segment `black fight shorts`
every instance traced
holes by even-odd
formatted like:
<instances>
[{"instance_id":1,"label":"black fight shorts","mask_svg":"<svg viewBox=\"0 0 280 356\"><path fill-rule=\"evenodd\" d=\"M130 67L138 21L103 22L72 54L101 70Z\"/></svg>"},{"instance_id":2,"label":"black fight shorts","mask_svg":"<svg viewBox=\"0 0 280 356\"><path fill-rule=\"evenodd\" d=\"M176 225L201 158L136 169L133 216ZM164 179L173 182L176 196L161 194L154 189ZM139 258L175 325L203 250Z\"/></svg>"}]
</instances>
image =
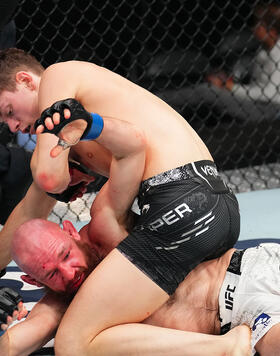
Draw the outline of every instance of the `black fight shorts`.
<instances>
[{"instance_id":1,"label":"black fight shorts","mask_svg":"<svg viewBox=\"0 0 280 356\"><path fill-rule=\"evenodd\" d=\"M198 161L157 175L142 182L139 192L138 202L141 213L140 217L132 231L117 247L120 252L144 273L170 295L174 293L176 289L190 271L196 267L200 262L220 256L235 244L238 238L240 230L240 217L237 199L218 174L215 164L211 161Z\"/></svg>"}]
</instances>

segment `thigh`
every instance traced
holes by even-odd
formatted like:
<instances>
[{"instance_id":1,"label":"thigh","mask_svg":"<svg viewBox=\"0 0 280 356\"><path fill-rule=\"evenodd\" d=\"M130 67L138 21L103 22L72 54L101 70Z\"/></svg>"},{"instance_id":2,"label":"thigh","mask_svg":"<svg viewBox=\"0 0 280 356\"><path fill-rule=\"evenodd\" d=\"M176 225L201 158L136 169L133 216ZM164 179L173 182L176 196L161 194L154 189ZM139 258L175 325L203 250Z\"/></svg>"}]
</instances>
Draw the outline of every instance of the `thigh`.
<instances>
[{"instance_id":1,"label":"thigh","mask_svg":"<svg viewBox=\"0 0 280 356\"><path fill-rule=\"evenodd\" d=\"M279 356L280 354L280 341L279 337L280 333L280 323L278 323L271 328L258 342L255 347L256 351L261 355L259 356Z\"/></svg>"},{"instance_id":2,"label":"thigh","mask_svg":"<svg viewBox=\"0 0 280 356\"><path fill-rule=\"evenodd\" d=\"M117 250L115 249L106 257L90 275L84 283L74 298L65 315L58 330L57 337L62 338L64 343L70 343L74 347L88 340L93 340L95 336L103 330L110 328L112 326L127 323L140 322L146 318L168 299L168 295L163 290L136 267L125 257Z\"/></svg>"}]
</instances>

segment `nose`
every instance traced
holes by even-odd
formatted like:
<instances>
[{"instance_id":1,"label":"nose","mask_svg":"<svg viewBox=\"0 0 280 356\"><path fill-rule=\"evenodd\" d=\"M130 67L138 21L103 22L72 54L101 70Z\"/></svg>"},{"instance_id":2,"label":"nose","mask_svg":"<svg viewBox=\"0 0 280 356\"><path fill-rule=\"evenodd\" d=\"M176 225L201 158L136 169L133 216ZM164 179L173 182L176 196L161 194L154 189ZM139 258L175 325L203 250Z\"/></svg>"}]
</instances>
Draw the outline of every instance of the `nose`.
<instances>
[{"instance_id":1,"label":"nose","mask_svg":"<svg viewBox=\"0 0 280 356\"><path fill-rule=\"evenodd\" d=\"M15 133L15 132L19 131L19 126L20 124L18 120L12 119L8 119L7 122L9 128L11 132Z\"/></svg>"},{"instance_id":2,"label":"nose","mask_svg":"<svg viewBox=\"0 0 280 356\"><path fill-rule=\"evenodd\" d=\"M68 263L67 263L64 262L59 265L59 269L64 281L67 282L72 281L74 279L75 273L75 269Z\"/></svg>"}]
</instances>

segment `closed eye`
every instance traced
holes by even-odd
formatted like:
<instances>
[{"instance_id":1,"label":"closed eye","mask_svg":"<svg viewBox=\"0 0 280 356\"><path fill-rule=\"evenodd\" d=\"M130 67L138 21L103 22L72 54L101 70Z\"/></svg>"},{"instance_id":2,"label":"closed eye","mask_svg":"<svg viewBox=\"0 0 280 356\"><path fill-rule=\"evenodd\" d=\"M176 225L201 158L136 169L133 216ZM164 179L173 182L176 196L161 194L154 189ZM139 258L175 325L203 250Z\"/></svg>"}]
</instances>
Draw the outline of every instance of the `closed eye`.
<instances>
[{"instance_id":1,"label":"closed eye","mask_svg":"<svg viewBox=\"0 0 280 356\"><path fill-rule=\"evenodd\" d=\"M11 106L10 105L7 113L7 116L12 116L13 114L13 110Z\"/></svg>"},{"instance_id":2,"label":"closed eye","mask_svg":"<svg viewBox=\"0 0 280 356\"><path fill-rule=\"evenodd\" d=\"M67 260L68 256L69 258L70 252L69 250L68 253L65 255L64 260Z\"/></svg>"},{"instance_id":3,"label":"closed eye","mask_svg":"<svg viewBox=\"0 0 280 356\"><path fill-rule=\"evenodd\" d=\"M52 279L57 272L57 269L56 269L50 274L49 279Z\"/></svg>"}]
</instances>

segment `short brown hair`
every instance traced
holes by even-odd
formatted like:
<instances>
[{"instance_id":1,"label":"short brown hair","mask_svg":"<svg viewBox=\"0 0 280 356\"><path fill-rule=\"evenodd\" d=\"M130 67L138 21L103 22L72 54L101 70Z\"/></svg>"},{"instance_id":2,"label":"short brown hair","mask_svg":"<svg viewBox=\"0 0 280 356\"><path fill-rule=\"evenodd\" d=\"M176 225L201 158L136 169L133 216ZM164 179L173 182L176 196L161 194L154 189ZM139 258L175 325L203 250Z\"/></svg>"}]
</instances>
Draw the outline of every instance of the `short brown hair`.
<instances>
[{"instance_id":1,"label":"short brown hair","mask_svg":"<svg viewBox=\"0 0 280 356\"><path fill-rule=\"evenodd\" d=\"M15 74L19 71L24 70L33 72L34 74L41 75L44 70L44 68L35 57L20 49L14 48L8 48L10 49L0 50L0 94L4 90L15 91L16 87Z\"/></svg>"}]
</instances>

